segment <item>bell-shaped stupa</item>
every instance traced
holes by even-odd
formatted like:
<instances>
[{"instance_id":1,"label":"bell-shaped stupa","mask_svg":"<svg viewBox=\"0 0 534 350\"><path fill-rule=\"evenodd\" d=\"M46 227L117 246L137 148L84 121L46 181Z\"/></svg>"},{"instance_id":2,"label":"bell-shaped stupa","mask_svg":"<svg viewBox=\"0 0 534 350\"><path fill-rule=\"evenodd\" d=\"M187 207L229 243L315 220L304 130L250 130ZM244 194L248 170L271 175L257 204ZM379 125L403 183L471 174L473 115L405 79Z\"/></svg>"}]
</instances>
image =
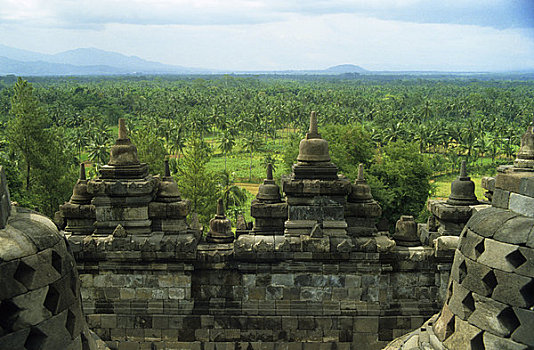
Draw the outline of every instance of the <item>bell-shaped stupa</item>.
<instances>
[{"instance_id":1,"label":"bell-shaped stupa","mask_svg":"<svg viewBox=\"0 0 534 350\"><path fill-rule=\"evenodd\" d=\"M231 243L234 239L234 235L231 228L231 223L229 219L225 216L223 199L219 199L217 203L217 213L215 217L210 220L209 225L210 228L205 240L210 243Z\"/></svg>"},{"instance_id":2,"label":"bell-shaped stupa","mask_svg":"<svg viewBox=\"0 0 534 350\"><path fill-rule=\"evenodd\" d=\"M475 184L467 174L466 165L466 161L462 160L461 164L460 175L451 184L451 193L447 201L447 204L454 205L466 206L480 204L475 194Z\"/></svg>"},{"instance_id":3,"label":"bell-shaped stupa","mask_svg":"<svg viewBox=\"0 0 534 350\"><path fill-rule=\"evenodd\" d=\"M300 141L299 148L299 154L297 158L297 163L293 167L293 171L295 179L329 179L333 180L337 179L337 167L331 163L331 159L329 153L328 142L322 138L318 132L317 117L316 112L312 111L310 115L310 125L309 130L306 134L305 138Z\"/></svg>"},{"instance_id":4,"label":"bell-shaped stupa","mask_svg":"<svg viewBox=\"0 0 534 350\"><path fill-rule=\"evenodd\" d=\"M251 233L255 235L283 235L284 227L284 223L287 218L287 204L281 201L280 189L273 179L273 172L272 165L268 163L267 172L267 177L259 187L258 193L256 197L252 202L251 207L251 215L255 220L254 226Z\"/></svg>"},{"instance_id":5,"label":"bell-shaped stupa","mask_svg":"<svg viewBox=\"0 0 534 350\"><path fill-rule=\"evenodd\" d=\"M363 164L359 164L357 180L351 185L351 191L348 197L345 210L345 216L348 226L347 230L349 235L353 237L372 236L376 235L378 232L376 224L382 213L379 203L373 198L370 187L365 179L364 175Z\"/></svg>"}]
</instances>

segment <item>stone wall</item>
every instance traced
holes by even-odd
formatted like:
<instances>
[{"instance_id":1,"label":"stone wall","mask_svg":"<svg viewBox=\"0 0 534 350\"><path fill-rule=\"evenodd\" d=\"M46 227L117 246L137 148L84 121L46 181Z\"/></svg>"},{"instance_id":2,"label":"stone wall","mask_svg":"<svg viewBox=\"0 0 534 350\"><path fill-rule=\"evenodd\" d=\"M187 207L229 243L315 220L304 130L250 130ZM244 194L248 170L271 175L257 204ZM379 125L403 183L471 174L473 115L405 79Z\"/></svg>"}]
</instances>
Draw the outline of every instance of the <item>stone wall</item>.
<instances>
[{"instance_id":1,"label":"stone wall","mask_svg":"<svg viewBox=\"0 0 534 350\"><path fill-rule=\"evenodd\" d=\"M294 253L285 253L284 260L274 254L249 254L246 258L234 253L231 244L221 245L200 244L194 260L180 259L180 254L164 258L159 257L153 252L108 252L106 260L104 245L97 245L93 253L77 249L78 267L82 284L83 305L91 328L114 349L374 349L379 349L394 338L420 326L424 320L437 311L446 292L446 282L449 278L450 258L440 261L434 257L434 250L429 247L397 247L388 253L366 252L354 252L317 258Z\"/></svg>"}]
</instances>

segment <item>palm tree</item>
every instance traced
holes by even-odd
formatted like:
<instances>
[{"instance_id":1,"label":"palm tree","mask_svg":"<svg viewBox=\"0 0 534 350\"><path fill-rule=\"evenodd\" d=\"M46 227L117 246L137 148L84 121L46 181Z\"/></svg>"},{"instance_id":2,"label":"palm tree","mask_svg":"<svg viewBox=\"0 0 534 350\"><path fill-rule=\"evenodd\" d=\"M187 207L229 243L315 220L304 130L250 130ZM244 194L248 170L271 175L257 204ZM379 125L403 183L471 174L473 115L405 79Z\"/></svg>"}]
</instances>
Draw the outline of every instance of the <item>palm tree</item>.
<instances>
[{"instance_id":1,"label":"palm tree","mask_svg":"<svg viewBox=\"0 0 534 350\"><path fill-rule=\"evenodd\" d=\"M232 150L235 145L235 139L231 132L229 130L225 130L222 135L219 146L219 148L224 154L224 163L225 167L224 170L226 173L227 169L227 154Z\"/></svg>"},{"instance_id":2,"label":"palm tree","mask_svg":"<svg viewBox=\"0 0 534 350\"><path fill-rule=\"evenodd\" d=\"M247 198L247 191L241 188L235 184L234 179L235 174L233 173L231 174L226 171L221 172L219 176L219 184L221 195L226 211L231 207L240 207L246 202Z\"/></svg>"},{"instance_id":3,"label":"palm tree","mask_svg":"<svg viewBox=\"0 0 534 350\"><path fill-rule=\"evenodd\" d=\"M253 153L257 151L261 148L262 144L261 139L256 139L255 135L251 133L247 138L243 139L243 144L242 148L247 152L250 154L249 173L249 182L252 181L252 167Z\"/></svg>"}]
</instances>

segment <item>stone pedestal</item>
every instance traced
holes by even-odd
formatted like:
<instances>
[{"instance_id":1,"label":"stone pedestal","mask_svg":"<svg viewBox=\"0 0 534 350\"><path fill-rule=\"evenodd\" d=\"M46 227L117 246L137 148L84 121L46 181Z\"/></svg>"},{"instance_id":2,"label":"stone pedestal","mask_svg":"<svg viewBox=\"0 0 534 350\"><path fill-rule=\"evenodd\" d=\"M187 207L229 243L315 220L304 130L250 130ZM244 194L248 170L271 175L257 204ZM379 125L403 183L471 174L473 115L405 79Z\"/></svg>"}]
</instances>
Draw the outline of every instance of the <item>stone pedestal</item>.
<instances>
[{"instance_id":1,"label":"stone pedestal","mask_svg":"<svg viewBox=\"0 0 534 350\"><path fill-rule=\"evenodd\" d=\"M209 223L210 229L206 237L206 241L210 243L232 243L234 240L234 235L231 229L231 222L226 217L224 211L224 207L222 199L219 199L217 205L217 213L215 217L211 219Z\"/></svg>"},{"instance_id":2,"label":"stone pedestal","mask_svg":"<svg viewBox=\"0 0 534 350\"><path fill-rule=\"evenodd\" d=\"M155 200L149 203L149 217L152 222L152 231L157 232L162 232L167 235L170 234L183 234L187 233L188 227L186 219L190 209L190 201L181 199L177 184L171 176L169 166L168 159L165 162L165 171L164 176L160 178L156 175L157 187L157 192Z\"/></svg>"},{"instance_id":3,"label":"stone pedestal","mask_svg":"<svg viewBox=\"0 0 534 350\"><path fill-rule=\"evenodd\" d=\"M60 206L61 215L65 218L66 222L65 231L75 235L91 235L95 228L94 224L95 220L95 207L91 203L92 195L88 193L86 175L83 162L80 166L80 176L73 189L73 194L69 201Z\"/></svg>"},{"instance_id":4,"label":"stone pedestal","mask_svg":"<svg viewBox=\"0 0 534 350\"><path fill-rule=\"evenodd\" d=\"M280 190L273 179L272 166L270 163L267 169L267 177L260 186L256 199L253 200L251 206L251 215L256 220L253 228L251 234L256 235L284 235L284 223L287 219L287 203L281 201Z\"/></svg>"},{"instance_id":5,"label":"stone pedestal","mask_svg":"<svg viewBox=\"0 0 534 350\"><path fill-rule=\"evenodd\" d=\"M395 229L395 233L393 237L397 245L398 246L411 247L420 245L420 243L417 231L417 224L412 216L404 215L397 221Z\"/></svg>"},{"instance_id":6,"label":"stone pedestal","mask_svg":"<svg viewBox=\"0 0 534 350\"><path fill-rule=\"evenodd\" d=\"M446 201L429 201L428 208L432 215L426 226L421 228L420 233L420 240L423 244L432 245L436 238L442 236L459 236L465 225L472 215L476 206L480 204L475 195L475 186L473 182L467 174L465 161L462 161L460 175L451 184L451 193L449 197Z\"/></svg>"},{"instance_id":7,"label":"stone pedestal","mask_svg":"<svg viewBox=\"0 0 534 350\"><path fill-rule=\"evenodd\" d=\"M347 195L350 193L351 187L350 182L346 179L337 177L337 168L330 160L327 141L322 139L317 129L317 120L315 112L312 112L310 118L310 128L305 138L300 143L297 163L293 167L293 172L289 178L283 179L283 190L287 197L288 213L288 219L285 223L285 237L295 237L290 242L290 246L299 247L304 251L318 252L327 251L350 251L354 245L347 233L347 225L344 216Z\"/></svg>"},{"instance_id":8,"label":"stone pedestal","mask_svg":"<svg viewBox=\"0 0 534 350\"><path fill-rule=\"evenodd\" d=\"M148 175L148 166L139 162L137 154L137 150L128 137L124 119L119 119L119 135L110 152L110 160L108 164L100 168L100 178L88 182L87 191L93 196L92 203L95 207L96 224L95 235L110 235L120 223L128 234L136 235L151 234L151 222L148 209L149 203L153 200L157 182L153 177Z\"/></svg>"},{"instance_id":9,"label":"stone pedestal","mask_svg":"<svg viewBox=\"0 0 534 350\"><path fill-rule=\"evenodd\" d=\"M358 177L352 185L345 208L345 219L348 225L347 231L350 236L355 237L363 237L376 236L378 232L376 224L382 213L381 207L377 201L373 199L370 188L366 182L363 175L363 164L359 165Z\"/></svg>"}]
</instances>

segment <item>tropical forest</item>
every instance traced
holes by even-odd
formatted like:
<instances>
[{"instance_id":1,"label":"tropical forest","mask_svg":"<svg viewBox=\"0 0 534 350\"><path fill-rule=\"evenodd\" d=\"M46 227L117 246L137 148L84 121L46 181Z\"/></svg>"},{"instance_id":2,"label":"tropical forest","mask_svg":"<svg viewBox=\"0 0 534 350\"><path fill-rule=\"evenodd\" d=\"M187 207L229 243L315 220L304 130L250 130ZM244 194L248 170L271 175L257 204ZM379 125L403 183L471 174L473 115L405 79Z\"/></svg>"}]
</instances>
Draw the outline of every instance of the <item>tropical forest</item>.
<instances>
[{"instance_id":1,"label":"tropical forest","mask_svg":"<svg viewBox=\"0 0 534 350\"><path fill-rule=\"evenodd\" d=\"M12 200L53 217L59 206L69 199L78 174L79 163L84 163L90 177L95 177L100 167L108 162L110 146L116 141L118 118L126 118L130 138L137 147L140 160L147 163L152 174L163 174L166 159L184 197L191 200L192 210L204 225L214 215L218 198L222 198L228 215L234 222L240 213L250 220L250 203L265 176L267 164L272 164L277 182L291 172L291 165L296 162L299 142L308 129L310 111L317 111L320 135L329 142L330 154L341 175L355 180L360 162L364 165L366 179L371 186L373 195L382 205L385 222L391 224L403 214L413 215L422 222L428 215L425 204L429 198L448 197L451 181L458 175L460 162L465 159L468 172L477 185L477 197L484 199L480 183L481 177L493 174L497 165L512 163L519 146L521 136L534 117L534 82L528 79L466 75L447 76L387 75L359 75L354 73L334 76L248 75L78 77L0 77L0 163L6 169Z\"/></svg>"}]
</instances>

